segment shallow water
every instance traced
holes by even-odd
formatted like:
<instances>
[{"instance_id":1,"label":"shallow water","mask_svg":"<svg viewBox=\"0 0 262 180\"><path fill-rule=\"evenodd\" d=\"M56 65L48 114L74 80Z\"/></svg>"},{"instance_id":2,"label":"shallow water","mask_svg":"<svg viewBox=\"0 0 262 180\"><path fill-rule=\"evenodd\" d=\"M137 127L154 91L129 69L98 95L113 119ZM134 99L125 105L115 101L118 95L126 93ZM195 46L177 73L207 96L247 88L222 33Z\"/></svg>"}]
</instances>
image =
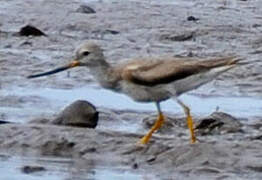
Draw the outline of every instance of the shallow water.
<instances>
[{"instance_id":1,"label":"shallow water","mask_svg":"<svg viewBox=\"0 0 262 180\"><path fill-rule=\"evenodd\" d=\"M59 112L62 108L76 100L80 99L89 101L97 107L103 107L121 110L148 111L156 111L156 106L152 103L137 103L127 96L104 89L85 87L74 89L54 89L48 88L34 89L20 88L16 87L11 89L1 91L2 96L9 96L28 97L22 105L22 108L12 107L1 107L0 111L8 114L9 120L17 122L26 122L29 117L41 114L51 114ZM247 97L232 97L212 96L204 97L191 94L186 94L179 97L186 104L191 108L192 114L204 116L209 114L218 109L224 112L227 112L235 116L245 118L258 116L261 114L262 102L261 98ZM183 113L182 108L177 104L175 100L170 99L162 103L161 106L163 111L173 113ZM39 105L31 103L30 99L35 97L38 97ZM41 101L45 102L43 105Z\"/></svg>"},{"instance_id":2,"label":"shallow water","mask_svg":"<svg viewBox=\"0 0 262 180\"><path fill-rule=\"evenodd\" d=\"M129 180L134 179L143 179L142 175L138 173L133 172L129 171L113 169L108 170L108 168L96 167L92 164L86 165L85 169L80 169L76 167L75 163L72 159L48 157L43 158L29 157L10 156L1 155L0 160L0 165L1 179L6 180L20 179L33 180L40 180L44 179L53 180L89 179L98 180L102 179L113 180L120 180L125 179ZM22 171L23 166L42 167L46 169L45 170L27 174ZM149 177L152 179L153 177Z\"/></svg>"},{"instance_id":3,"label":"shallow water","mask_svg":"<svg viewBox=\"0 0 262 180\"><path fill-rule=\"evenodd\" d=\"M46 178L50 180L56 180L65 179L66 175L60 171L56 170L55 168L51 171L42 171L30 174L27 174L23 173L21 169L25 166L29 165L32 166L40 166L42 167L48 165L46 166L49 166L44 168L49 168L51 169L53 165L55 167L58 164L60 164L59 166L60 168L62 163L56 163L55 163L51 161L50 162L46 161L46 163L39 163L36 159L21 157L11 157L9 158L1 158L0 169L1 175L1 179L9 180L18 179L37 180L43 179Z\"/></svg>"}]
</instances>

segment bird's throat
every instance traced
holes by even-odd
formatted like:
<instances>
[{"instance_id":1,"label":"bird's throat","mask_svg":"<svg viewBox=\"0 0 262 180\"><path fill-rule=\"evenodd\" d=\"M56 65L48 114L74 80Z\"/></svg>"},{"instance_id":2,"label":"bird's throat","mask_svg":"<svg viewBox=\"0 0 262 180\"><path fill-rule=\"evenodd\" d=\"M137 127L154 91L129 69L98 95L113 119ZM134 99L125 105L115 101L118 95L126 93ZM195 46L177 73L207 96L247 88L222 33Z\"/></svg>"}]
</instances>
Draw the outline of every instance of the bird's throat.
<instances>
[{"instance_id":1,"label":"bird's throat","mask_svg":"<svg viewBox=\"0 0 262 180\"><path fill-rule=\"evenodd\" d=\"M90 72L95 78L102 87L107 89L111 89L113 90L118 88L118 81L115 73L112 73L113 70L111 66L107 63L102 65L90 68Z\"/></svg>"}]
</instances>

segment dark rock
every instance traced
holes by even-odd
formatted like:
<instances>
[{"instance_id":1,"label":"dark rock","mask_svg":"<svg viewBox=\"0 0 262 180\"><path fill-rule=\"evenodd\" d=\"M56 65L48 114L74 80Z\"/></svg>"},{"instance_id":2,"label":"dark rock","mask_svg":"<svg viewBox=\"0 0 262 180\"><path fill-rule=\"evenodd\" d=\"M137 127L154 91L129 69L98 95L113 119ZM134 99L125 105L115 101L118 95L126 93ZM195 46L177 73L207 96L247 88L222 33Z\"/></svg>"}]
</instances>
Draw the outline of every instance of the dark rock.
<instances>
[{"instance_id":1,"label":"dark rock","mask_svg":"<svg viewBox=\"0 0 262 180\"><path fill-rule=\"evenodd\" d=\"M86 5L80 5L80 7L75 11L80 13L91 14L96 13L96 11L92 8Z\"/></svg>"},{"instance_id":2,"label":"dark rock","mask_svg":"<svg viewBox=\"0 0 262 180\"><path fill-rule=\"evenodd\" d=\"M1 120L0 121L0 125L3 124L12 123L12 122Z\"/></svg>"},{"instance_id":3,"label":"dark rock","mask_svg":"<svg viewBox=\"0 0 262 180\"><path fill-rule=\"evenodd\" d=\"M98 118L98 112L97 112L95 107L90 103L86 101L82 100L78 100L76 101L65 108L52 123L52 124L61 125L65 125L81 127L95 128L97 126Z\"/></svg>"},{"instance_id":4,"label":"dark rock","mask_svg":"<svg viewBox=\"0 0 262 180\"><path fill-rule=\"evenodd\" d=\"M25 25L27 26L22 27L19 32L18 34L21 36L46 36L46 34L42 32L42 31L35 27L30 25Z\"/></svg>"},{"instance_id":5,"label":"dark rock","mask_svg":"<svg viewBox=\"0 0 262 180\"><path fill-rule=\"evenodd\" d=\"M157 157L155 156L151 156L146 160L149 164L150 163L156 160Z\"/></svg>"},{"instance_id":6,"label":"dark rock","mask_svg":"<svg viewBox=\"0 0 262 180\"><path fill-rule=\"evenodd\" d=\"M132 166L133 169L138 169L138 164L136 163L135 162Z\"/></svg>"},{"instance_id":7,"label":"dark rock","mask_svg":"<svg viewBox=\"0 0 262 180\"><path fill-rule=\"evenodd\" d=\"M92 148L88 148L85 152L86 153L94 153L98 150L94 147L90 147Z\"/></svg>"},{"instance_id":8,"label":"dark rock","mask_svg":"<svg viewBox=\"0 0 262 180\"><path fill-rule=\"evenodd\" d=\"M261 164L259 165L251 165L247 166L247 168L253 171L261 173L262 171L262 165Z\"/></svg>"},{"instance_id":9,"label":"dark rock","mask_svg":"<svg viewBox=\"0 0 262 180\"><path fill-rule=\"evenodd\" d=\"M262 25L260 24L255 23L255 24L252 25L252 27L257 28L261 27Z\"/></svg>"},{"instance_id":10,"label":"dark rock","mask_svg":"<svg viewBox=\"0 0 262 180\"><path fill-rule=\"evenodd\" d=\"M253 136L248 139L252 140L262 140L262 135L255 135L257 136Z\"/></svg>"},{"instance_id":11,"label":"dark rock","mask_svg":"<svg viewBox=\"0 0 262 180\"><path fill-rule=\"evenodd\" d=\"M228 133L242 132L242 128L241 130L242 125L239 121L239 120L232 116L228 114L221 112L214 112L209 116L200 120L197 124L195 128L200 135L221 134Z\"/></svg>"},{"instance_id":12,"label":"dark rock","mask_svg":"<svg viewBox=\"0 0 262 180\"><path fill-rule=\"evenodd\" d=\"M189 16L187 19L189 21L198 21L200 19L193 16Z\"/></svg>"},{"instance_id":13,"label":"dark rock","mask_svg":"<svg viewBox=\"0 0 262 180\"><path fill-rule=\"evenodd\" d=\"M111 34L116 35L120 33L119 31L107 29L107 31L106 29L104 33L107 34Z\"/></svg>"},{"instance_id":14,"label":"dark rock","mask_svg":"<svg viewBox=\"0 0 262 180\"><path fill-rule=\"evenodd\" d=\"M175 35L171 34L165 34L160 37L160 40L164 40L177 41L184 41L191 40L194 36L194 32L186 32L188 31L184 32L180 34Z\"/></svg>"},{"instance_id":15,"label":"dark rock","mask_svg":"<svg viewBox=\"0 0 262 180\"><path fill-rule=\"evenodd\" d=\"M29 174L41 171L45 171L46 169L44 167L38 166L25 166L21 168L22 172L26 174Z\"/></svg>"}]
</instances>

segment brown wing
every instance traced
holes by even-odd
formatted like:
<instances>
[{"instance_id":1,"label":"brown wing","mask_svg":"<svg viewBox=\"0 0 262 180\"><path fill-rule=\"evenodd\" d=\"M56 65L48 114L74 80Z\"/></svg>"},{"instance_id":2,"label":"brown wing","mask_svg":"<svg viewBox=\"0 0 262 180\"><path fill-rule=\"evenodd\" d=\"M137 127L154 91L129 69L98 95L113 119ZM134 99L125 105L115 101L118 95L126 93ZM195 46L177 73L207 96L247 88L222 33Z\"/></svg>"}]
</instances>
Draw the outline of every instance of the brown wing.
<instances>
[{"instance_id":1,"label":"brown wing","mask_svg":"<svg viewBox=\"0 0 262 180\"><path fill-rule=\"evenodd\" d=\"M221 66L231 65L236 63L238 61L233 57L226 57L228 58L213 59L211 60L199 61L187 59L180 60L173 58L174 59L161 60L154 62L150 61L148 62L139 61L132 63L128 64L123 70L121 75L123 79L127 80L134 83L147 86L154 86L160 84L166 84L178 80L185 78L198 73L204 72L216 67Z\"/></svg>"}]
</instances>

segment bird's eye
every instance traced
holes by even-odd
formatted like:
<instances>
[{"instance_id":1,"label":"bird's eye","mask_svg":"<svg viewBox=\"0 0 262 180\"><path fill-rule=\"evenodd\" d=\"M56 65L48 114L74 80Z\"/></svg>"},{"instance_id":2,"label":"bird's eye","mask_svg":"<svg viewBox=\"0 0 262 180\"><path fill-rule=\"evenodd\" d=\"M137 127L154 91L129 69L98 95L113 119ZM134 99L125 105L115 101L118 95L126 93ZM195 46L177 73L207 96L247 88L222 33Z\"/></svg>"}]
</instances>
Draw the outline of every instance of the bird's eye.
<instances>
[{"instance_id":1,"label":"bird's eye","mask_svg":"<svg viewBox=\"0 0 262 180\"><path fill-rule=\"evenodd\" d=\"M83 54L83 56L88 56L90 53L91 52L85 51L81 54Z\"/></svg>"}]
</instances>

